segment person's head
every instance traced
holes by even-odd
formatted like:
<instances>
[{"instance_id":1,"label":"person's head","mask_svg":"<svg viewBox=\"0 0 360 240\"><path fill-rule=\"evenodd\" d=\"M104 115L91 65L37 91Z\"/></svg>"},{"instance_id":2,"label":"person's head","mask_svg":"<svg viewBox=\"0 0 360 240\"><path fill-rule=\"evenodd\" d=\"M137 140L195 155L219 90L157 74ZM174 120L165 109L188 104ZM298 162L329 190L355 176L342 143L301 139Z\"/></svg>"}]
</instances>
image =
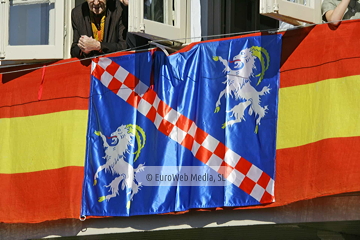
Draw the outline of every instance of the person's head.
<instances>
[{"instance_id":1,"label":"person's head","mask_svg":"<svg viewBox=\"0 0 360 240\"><path fill-rule=\"evenodd\" d=\"M106 8L106 4L107 0L87 0L87 2L89 6L90 11L94 13L95 14L101 14L105 12Z\"/></svg>"}]
</instances>

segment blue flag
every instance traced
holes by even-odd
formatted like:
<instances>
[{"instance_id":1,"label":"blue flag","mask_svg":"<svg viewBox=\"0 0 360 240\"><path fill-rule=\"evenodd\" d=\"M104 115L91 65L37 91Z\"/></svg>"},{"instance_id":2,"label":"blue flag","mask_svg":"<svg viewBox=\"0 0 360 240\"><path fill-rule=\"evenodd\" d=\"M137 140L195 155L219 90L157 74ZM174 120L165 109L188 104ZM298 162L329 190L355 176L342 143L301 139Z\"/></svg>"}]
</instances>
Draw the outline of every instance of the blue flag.
<instances>
[{"instance_id":1,"label":"blue flag","mask_svg":"<svg viewBox=\"0 0 360 240\"><path fill-rule=\"evenodd\" d=\"M100 58L93 61L92 69L84 185L81 215L86 216L122 216L156 214L188 210L192 208L209 208L257 205L274 202L274 185L277 111L281 46L281 35L246 37L198 43L190 48L169 56L159 51L149 51L122 54L116 57Z\"/></svg>"}]
</instances>

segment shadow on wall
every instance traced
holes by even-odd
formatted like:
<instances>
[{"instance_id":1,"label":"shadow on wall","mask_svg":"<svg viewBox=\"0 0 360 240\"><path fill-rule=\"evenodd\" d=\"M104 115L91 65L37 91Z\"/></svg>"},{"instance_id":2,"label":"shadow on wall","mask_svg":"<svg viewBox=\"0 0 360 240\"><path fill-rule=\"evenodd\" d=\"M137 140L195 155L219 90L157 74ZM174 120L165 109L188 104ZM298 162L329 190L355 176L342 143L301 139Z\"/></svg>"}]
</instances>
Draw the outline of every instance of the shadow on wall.
<instances>
[{"instance_id":1,"label":"shadow on wall","mask_svg":"<svg viewBox=\"0 0 360 240\"><path fill-rule=\"evenodd\" d=\"M183 214L152 215L144 216L122 217L95 218L84 221L77 219L66 219L46 222L35 224L10 224L0 223L0 233L1 239L29 239L60 236L67 237L82 236L82 239L99 239L95 236L91 237L92 234L99 234L98 230L104 234L105 229L109 234L113 231L131 234L140 234L144 231L150 231L162 228L171 227L173 230L179 227L184 230L189 228L202 229L212 227L222 227L231 226L242 227L236 221L245 222L250 225L260 221L264 225L269 224L276 227L272 230L281 229L278 224L291 224L298 223L299 226L313 223L345 221L356 221L358 227L360 212L360 195L356 193L352 194L331 196L301 201L281 207L261 209L248 209L238 210L226 209L217 211L213 210L201 212L193 211ZM163 239L172 239L169 234ZM265 238L262 239L282 239L280 238ZM118 238L102 238L105 239L120 239ZM323 230L326 230L325 225L322 225ZM360 233L358 228L356 228L356 233ZM335 227L329 225L330 230ZM215 239L211 237L204 239ZM291 228L294 232L297 229ZM137 230L141 233L133 232Z\"/></svg>"}]
</instances>

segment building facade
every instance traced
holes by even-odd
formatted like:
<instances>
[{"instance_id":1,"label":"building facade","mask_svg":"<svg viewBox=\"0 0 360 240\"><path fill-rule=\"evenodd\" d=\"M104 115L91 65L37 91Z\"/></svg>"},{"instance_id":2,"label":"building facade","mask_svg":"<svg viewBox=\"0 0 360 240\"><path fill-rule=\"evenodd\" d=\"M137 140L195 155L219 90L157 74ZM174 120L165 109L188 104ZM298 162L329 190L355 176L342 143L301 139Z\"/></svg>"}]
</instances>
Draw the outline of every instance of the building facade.
<instances>
[{"instance_id":1,"label":"building facade","mask_svg":"<svg viewBox=\"0 0 360 240\"><path fill-rule=\"evenodd\" d=\"M72 8L84 1L1 1L0 10L1 15L0 34L1 81L0 90L0 127L4 133L0 143L1 159L0 176L3 195L0 199L0 239L33 239L62 237L66 239L119 239L123 238L148 239L233 239L357 239L360 235L358 227L360 222L360 189L358 185L360 179L359 150L360 129L357 125L359 116L357 84L360 80L358 67L360 51L353 47L353 39L359 37L356 30L360 25L360 20L344 21L337 29L321 24L280 32L283 38L280 73L279 112L277 143L275 203L256 207L213 209L194 209L183 213L131 217L79 219L84 152L79 150L85 145L89 90L88 77L90 69L89 64L68 58L72 39L70 13ZM152 42L149 46L161 43L154 36L170 41L165 47L170 54L176 41L181 48L192 43L250 34L266 35L278 30L278 21L260 14L261 1L235 0L177 0L160 1L160 10L153 5L156 1L145 2L139 0L129 5L129 30ZM54 154L65 159L57 165L52 163ZM72 132L56 137L52 135L51 130L59 132ZM67 148L63 143L70 141L77 147ZM290 17L295 15L282 13L280 4L280 14ZM274 6L276 1L268 1L267 5ZM274 8L269 8L266 12L273 13ZM343 44L339 45L339 35Z\"/></svg>"}]
</instances>

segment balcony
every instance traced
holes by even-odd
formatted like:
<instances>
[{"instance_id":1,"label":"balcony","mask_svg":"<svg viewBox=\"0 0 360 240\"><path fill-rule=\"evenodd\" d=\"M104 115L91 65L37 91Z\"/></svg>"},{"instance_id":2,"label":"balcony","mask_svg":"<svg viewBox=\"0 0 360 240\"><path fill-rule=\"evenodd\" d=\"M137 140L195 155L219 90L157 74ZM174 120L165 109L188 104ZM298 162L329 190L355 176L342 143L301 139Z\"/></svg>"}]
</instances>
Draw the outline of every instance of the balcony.
<instances>
[{"instance_id":1,"label":"balcony","mask_svg":"<svg viewBox=\"0 0 360 240\"><path fill-rule=\"evenodd\" d=\"M280 33L283 39L280 68L280 80L277 133L275 202L266 205L211 209L191 209L187 212L159 215L107 218L89 218L83 222L79 220L83 178L90 90L89 80L91 68L90 61L79 61L75 59L68 59L40 65L4 67L0 69L0 127L2 134L0 141L0 189L3 193L0 198L0 234L8 239L38 238L59 236L92 239L129 237L148 238L229 238L241 236L245 238L280 239L302 238L307 239L356 239L360 234L358 227L360 220L360 177L359 146L360 142L359 109L360 50L354 46L354 39L359 39L360 20L343 21L337 28L326 24L314 25ZM238 37L266 36L273 33L264 31ZM197 42L182 50L182 54L188 52Z\"/></svg>"}]
</instances>

